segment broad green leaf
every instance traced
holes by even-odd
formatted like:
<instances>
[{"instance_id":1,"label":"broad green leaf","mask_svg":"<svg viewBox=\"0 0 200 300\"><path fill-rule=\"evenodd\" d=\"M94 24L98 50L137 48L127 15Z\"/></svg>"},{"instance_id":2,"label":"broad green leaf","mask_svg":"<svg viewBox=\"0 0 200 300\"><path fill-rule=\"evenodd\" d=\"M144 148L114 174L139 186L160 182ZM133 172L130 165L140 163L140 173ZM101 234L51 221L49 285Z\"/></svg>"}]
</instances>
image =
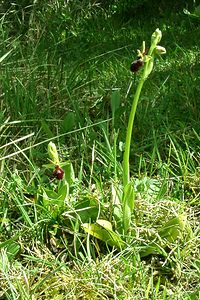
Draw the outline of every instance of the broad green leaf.
<instances>
[{"instance_id":1,"label":"broad green leaf","mask_svg":"<svg viewBox=\"0 0 200 300\"><path fill-rule=\"evenodd\" d=\"M107 221L108 220L99 219L95 222L106 229L110 230L111 232L112 230L112 226L111 222Z\"/></svg>"},{"instance_id":2,"label":"broad green leaf","mask_svg":"<svg viewBox=\"0 0 200 300\"><path fill-rule=\"evenodd\" d=\"M64 202L68 196L69 194L69 186L66 180L61 187L60 187L58 192L57 199L62 206L64 203Z\"/></svg>"},{"instance_id":3,"label":"broad green leaf","mask_svg":"<svg viewBox=\"0 0 200 300\"><path fill-rule=\"evenodd\" d=\"M128 231L130 226L131 218L133 211L134 207L135 195L134 189L132 183L128 183L125 188L124 190L123 201L123 225L124 233L126 234Z\"/></svg>"},{"instance_id":4,"label":"broad green leaf","mask_svg":"<svg viewBox=\"0 0 200 300\"><path fill-rule=\"evenodd\" d=\"M43 194L44 198L48 198L50 200L56 200L57 198L57 193L55 191L48 189L43 189Z\"/></svg>"},{"instance_id":5,"label":"broad green leaf","mask_svg":"<svg viewBox=\"0 0 200 300\"><path fill-rule=\"evenodd\" d=\"M176 241L178 239L183 240L185 236L186 240L188 240L188 238L192 238L192 231L188 221L187 220L187 215L185 214L183 214L173 218L164 224L164 226L160 229L158 233L159 235L162 239L166 239L167 241L172 243Z\"/></svg>"},{"instance_id":6,"label":"broad green leaf","mask_svg":"<svg viewBox=\"0 0 200 300\"><path fill-rule=\"evenodd\" d=\"M63 209L65 204L65 198L68 192L68 188L66 187L64 187L60 195L52 191L43 189L43 200L42 198L43 205L50 213L53 218L55 218L62 213L63 213ZM48 196L53 196L53 198L52 198Z\"/></svg>"},{"instance_id":7,"label":"broad green leaf","mask_svg":"<svg viewBox=\"0 0 200 300\"><path fill-rule=\"evenodd\" d=\"M68 183L70 187L74 182L75 180L75 176L73 166L71 163L72 162L70 162L66 163L65 165L63 165L62 169L64 170L65 174L65 179ZM62 167L62 164L61 165Z\"/></svg>"},{"instance_id":8,"label":"broad green leaf","mask_svg":"<svg viewBox=\"0 0 200 300\"><path fill-rule=\"evenodd\" d=\"M42 202L44 207L48 207L49 203L49 198L45 190L43 190L42 198Z\"/></svg>"},{"instance_id":9,"label":"broad green leaf","mask_svg":"<svg viewBox=\"0 0 200 300\"><path fill-rule=\"evenodd\" d=\"M166 247L170 249L170 244L173 249L174 245L173 245L177 240L184 241L188 241L193 238L193 233L189 223L187 220L187 218L186 214L183 214L173 218L165 223L162 228L158 231L158 233L159 239L155 236L153 237L154 241L150 242L147 246L143 247L143 248L140 253L141 257L143 257L147 256L151 254L161 254L167 256L167 255L165 251ZM183 256L189 250L185 247L181 253Z\"/></svg>"},{"instance_id":10,"label":"broad green leaf","mask_svg":"<svg viewBox=\"0 0 200 300\"><path fill-rule=\"evenodd\" d=\"M82 226L85 231L86 232L95 237L103 241L108 244L108 245L117 247L118 249L122 249L126 247L126 245L119 235L110 229L107 229L113 226L110 224L109 226L109 222L105 220L98 220L98 223L91 224L89 223L84 223ZM102 226L105 225L106 227Z\"/></svg>"},{"instance_id":11,"label":"broad green leaf","mask_svg":"<svg viewBox=\"0 0 200 300\"><path fill-rule=\"evenodd\" d=\"M71 215L74 215L77 219L77 214L80 218L82 223L85 223L90 221L94 221L97 219L99 212L99 205L96 199L91 198L88 196L87 198L79 201L75 207L75 212Z\"/></svg>"},{"instance_id":12,"label":"broad green leaf","mask_svg":"<svg viewBox=\"0 0 200 300\"><path fill-rule=\"evenodd\" d=\"M55 191L47 189L43 189L43 204L46 206L53 204L57 204L57 205L61 206L65 203L64 202L68 195L69 191L69 187L67 182L65 182L59 189L58 193L55 192Z\"/></svg>"}]
</instances>

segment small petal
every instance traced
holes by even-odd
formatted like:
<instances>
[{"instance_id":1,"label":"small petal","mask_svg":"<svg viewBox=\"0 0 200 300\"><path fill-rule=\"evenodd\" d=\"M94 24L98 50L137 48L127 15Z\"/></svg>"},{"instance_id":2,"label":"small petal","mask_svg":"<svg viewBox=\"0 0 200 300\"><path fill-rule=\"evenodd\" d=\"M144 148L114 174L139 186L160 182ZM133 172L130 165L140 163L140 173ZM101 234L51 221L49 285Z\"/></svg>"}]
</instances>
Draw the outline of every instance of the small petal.
<instances>
[{"instance_id":1,"label":"small petal","mask_svg":"<svg viewBox=\"0 0 200 300\"><path fill-rule=\"evenodd\" d=\"M160 55L165 54L166 54L166 49L163 47L159 45L157 47L156 45L155 52L155 53Z\"/></svg>"}]
</instances>

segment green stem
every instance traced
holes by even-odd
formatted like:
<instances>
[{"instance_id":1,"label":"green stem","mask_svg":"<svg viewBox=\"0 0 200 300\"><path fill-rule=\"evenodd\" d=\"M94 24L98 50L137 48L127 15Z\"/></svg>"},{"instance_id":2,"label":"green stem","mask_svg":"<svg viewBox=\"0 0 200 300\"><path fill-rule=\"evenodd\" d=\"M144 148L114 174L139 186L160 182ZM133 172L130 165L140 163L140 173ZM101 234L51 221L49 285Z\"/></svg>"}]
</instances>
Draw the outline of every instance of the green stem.
<instances>
[{"instance_id":1,"label":"green stem","mask_svg":"<svg viewBox=\"0 0 200 300\"><path fill-rule=\"evenodd\" d=\"M125 144L125 148L123 160L123 183L124 189L129 182L130 180L130 170L129 159L130 153L131 139L134 120L137 106L141 91L144 83L147 78L151 72L153 67L154 61L154 50L161 39L162 35L161 31L159 29L155 29L157 30L152 34L151 41L151 46L146 57L145 57L143 74L142 75L140 80L134 97L130 114L129 119L127 131ZM144 47L145 49L145 43L143 43Z\"/></svg>"},{"instance_id":2,"label":"green stem","mask_svg":"<svg viewBox=\"0 0 200 300\"><path fill-rule=\"evenodd\" d=\"M143 85L145 80L144 76L142 76L138 85L137 88L133 101L131 110L129 118L128 126L127 131L125 145L125 149L123 159L123 185L124 187L129 183L130 179L130 170L129 163L130 149L132 132L135 115L138 102Z\"/></svg>"}]
</instances>

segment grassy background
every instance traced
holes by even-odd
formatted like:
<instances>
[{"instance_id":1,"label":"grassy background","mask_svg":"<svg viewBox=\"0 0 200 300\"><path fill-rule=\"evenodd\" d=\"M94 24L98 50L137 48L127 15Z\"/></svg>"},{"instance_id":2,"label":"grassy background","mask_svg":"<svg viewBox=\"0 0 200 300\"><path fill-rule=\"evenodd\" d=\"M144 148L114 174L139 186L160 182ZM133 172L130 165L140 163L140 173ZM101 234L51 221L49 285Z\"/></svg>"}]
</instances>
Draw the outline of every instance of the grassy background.
<instances>
[{"instance_id":1,"label":"grassy background","mask_svg":"<svg viewBox=\"0 0 200 300\"><path fill-rule=\"evenodd\" d=\"M15 6L2 1L1 8L0 33L1 39L0 57L12 49L10 54L1 62L0 114L1 188L0 200L1 208L0 246L1 250L0 275L2 284L0 290L2 299L139 299L199 299L199 258L199 126L199 46L200 40L199 21L191 19L183 13L183 8L194 9L192 1L165 4L162 0L158 7L150 1L122 4L110 6L108 2L98 4L94 1L79 1L75 2L55 1L34 4L15 1ZM152 33L158 26L163 32L162 44L167 50L167 55L157 62L153 72L144 87L137 111L131 154L131 169L137 192L137 212L139 221L136 228L132 225L138 234L126 251L119 252L92 241L92 256L88 248L87 238L76 223L72 225L61 216L57 220L33 199L37 193L41 198L40 186L45 185L56 188L55 183L50 183L43 166L47 161L47 140L55 138L63 162L69 158L74 167L76 179L71 198L72 203L88 200L108 204L112 195L110 189L111 183L116 175L120 179L122 155L119 142L124 142L131 103L139 78L130 73L130 64L135 58L144 39L148 46ZM195 236L190 246L191 252L183 257L178 245L172 258L163 262L161 257L155 256L142 260L139 254L141 240L149 241L147 231L158 227L166 217L186 210ZM111 99L115 90L120 92L120 109L114 122L105 120L112 118ZM119 132L116 146L118 165L116 170L113 146L114 129ZM15 153L25 148L29 148L20 154ZM91 156L94 149L95 159ZM24 138L31 133L35 135ZM20 138L20 142L12 142Z\"/></svg>"}]
</instances>

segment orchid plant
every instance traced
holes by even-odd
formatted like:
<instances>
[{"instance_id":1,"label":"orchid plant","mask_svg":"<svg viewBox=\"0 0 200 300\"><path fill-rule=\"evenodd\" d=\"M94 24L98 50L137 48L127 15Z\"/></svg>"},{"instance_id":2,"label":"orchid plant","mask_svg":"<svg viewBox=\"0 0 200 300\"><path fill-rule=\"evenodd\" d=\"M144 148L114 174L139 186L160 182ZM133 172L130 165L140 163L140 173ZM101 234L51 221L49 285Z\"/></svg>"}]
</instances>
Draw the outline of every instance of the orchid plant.
<instances>
[{"instance_id":1,"label":"orchid plant","mask_svg":"<svg viewBox=\"0 0 200 300\"><path fill-rule=\"evenodd\" d=\"M130 149L132 132L134 120L138 102L143 85L146 79L147 79L151 72L153 68L154 64L154 59L157 54L165 54L167 50L163 47L158 45L162 37L162 33L159 29L155 29L157 30L152 34L151 41L151 45L147 54L144 55L145 51L145 42L143 42L143 47L142 51L138 50L138 55L144 64L144 68L138 85L134 97L130 114L129 119L127 130L125 146L125 150L123 160L123 185L125 189L126 185L130 182L130 167L129 165Z\"/></svg>"},{"instance_id":2,"label":"orchid plant","mask_svg":"<svg viewBox=\"0 0 200 300\"><path fill-rule=\"evenodd\" d=\"M167 52L164 47L158 45L162 37L162 32L158 29L156 29L151 38L151 45L148 52L146 54L145 43L144 41L143 44L142 51L138 50L138 58L132 65L132 71L136 71L143 66L143 72L140 78L132 104L131 110L128 123L126 138L125 145L125 149L123 159L123 192L122 209L123 229L124 233L128 232L131 220L131 216L134 208L134 203L135 197L134 188L130 179L130 163L129 165L130 152L131 140L134 121L136 111L143 84L150 74L153 68L154 64L154 59L157 54L163 54Z\"/></svg>"},{"instance_id":3,"label":"orchid plant","mask_svg":"<svg viewBox=\"0 0 200 300\"><path fill-rule=\"evenodd\" d=\"M123 190L121 194L119 191L119 203L116 203L113 207L112 215L115 226L115 230L113 230L111 220L101 219L101 213L96 206L97 212L94 223L91 220L91 214L88 215L84 209L81 209L82 213L85 214L85 218L79 218L81 223L82 228L85 232L94 237L103 241L110 246L114 246L119 249L125 249L127 245L127 241L126 237L129 237L131 233L130 228L134 207L135 192L133 183L130 179L130 165L129 161L132 132L136 110L143 85L146 80L152 71L154 65L154 61L157 54L165 54L166 52L165 48L159 45L162 35L160 30L156 29L151 38L151 45L147 53L144 42L141 50L138 50L138 59L132 63L131 70L136 73L143 66L143 71L140 78L133 101L128 123L122 169L123 175ZM141 251L141 256L146 256L150 254L163 252L165 248L178 239L185 239L182 232L186 232L188 241L192 236L192 232L187 220L187 216L183 213L174 217L164 224L163 225L158 232L157 235L152 238L152 242ZM73 174L68 171L71 169L71 165L68 161L68 169L66 169L58 189L58 194L54 194L56 199L52 199L52 194L48 191L44 191L43 196L43 201L49 209L55 212L55 208L59 206L63 207L67 201L69 194L69 178L67 181L67 174ZM55 144L49 142L48 151L51 161L56 168L53 173L59 179L61 170L60 166L65 167L59 160ZM53 206L51 206L52 200L53 200Z\"/></svg>"}]
</instances>

